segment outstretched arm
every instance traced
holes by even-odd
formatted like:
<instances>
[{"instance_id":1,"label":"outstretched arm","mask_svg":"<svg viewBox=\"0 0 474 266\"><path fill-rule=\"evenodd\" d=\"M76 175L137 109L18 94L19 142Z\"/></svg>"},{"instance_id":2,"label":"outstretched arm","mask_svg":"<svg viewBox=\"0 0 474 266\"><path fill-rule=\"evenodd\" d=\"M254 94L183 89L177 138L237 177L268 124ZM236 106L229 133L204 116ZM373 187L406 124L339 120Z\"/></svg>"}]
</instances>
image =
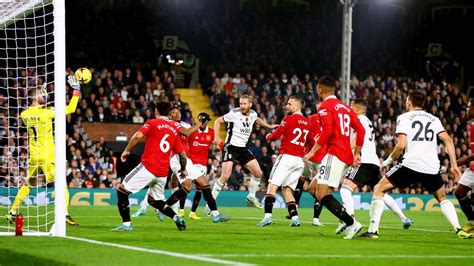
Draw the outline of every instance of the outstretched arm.
<instances>
[{"instance_id":1,"label":"outstretched arm","mask_svg":"<svg viewBox=\"0 0 474 266\"><path fill-rule=\"evenodd\" d=\"M279 126L274 124L271 125L265 122L265 121L258 117L255 122L258 124L267 128L273 129L277 127Z\"/></svg>"},{"instance_id":2,"label":"outstretched arm","mask_svg":"<svg viewBox=\"0 0 474 266\"><path fill-rule=\"evenodd\" d=\"M121 156L121 161L124 162L126 161L126 157L130 154L131 149L145 137L145 136L142 132L138 131L132 136L132 137L123 152Z\"/></svg>"},{"instance_id":3,"label":"outstretched arm","mask_svg":"<svg viewBox=\"0 0 474 266\"><path fill-rule=\"evenodd\" d=\"M455 181L458 181L461 175L461 173L457 165L456 158L455 147L452 139L445 131L442 132L438 134L438 136L444 143L446 147L449 156L451 168L450 170L452 175L453 175Z\"/></svg>"},{"instance_id":4,"label":"outstretched arm","mask_svg":"<svg viewBox=\"0 0 474 266\"><path fill-rule=\"evenodd\" d=\"M222 116L215 120L214 125L214 141L219 147L222 141L220 138L220 128L221 124L225 122Z\"/></svg>"},{"instance_id":5,"label":"outstretched arm","mask_svg":"<svg viewBox=\"0 0 474 266\"><path fill-rule=\"evenodd\" d=\"M69 85L73 88L73 96L70 101L66 108L66 115L69 114L74 113L77 107L78 101L81 93L80 88L81 90L80 85L75 76L73 75L69 75L68 77L68 81Z\"/></svg>"}]
</instances>

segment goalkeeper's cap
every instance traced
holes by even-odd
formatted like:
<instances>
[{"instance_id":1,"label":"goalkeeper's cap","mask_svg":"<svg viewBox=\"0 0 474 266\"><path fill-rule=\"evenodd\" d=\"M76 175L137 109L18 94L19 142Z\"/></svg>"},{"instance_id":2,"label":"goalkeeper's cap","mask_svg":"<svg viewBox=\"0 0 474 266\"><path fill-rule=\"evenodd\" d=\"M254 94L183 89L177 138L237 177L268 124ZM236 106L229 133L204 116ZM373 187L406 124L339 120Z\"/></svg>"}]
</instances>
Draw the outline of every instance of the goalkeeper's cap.
<instances>
[{"instance_id":1,"label":"goalkeeper's cap","mask_svg":"<svg viewBox=\"0 0 474 266\"><path fill-rule=\"evenodd\" d=\"M169 102L163 101L159 101L156 106L157 111L159 115L164 116L168 115L171 109L171 104Z\"/></svg>"}]
</instances>

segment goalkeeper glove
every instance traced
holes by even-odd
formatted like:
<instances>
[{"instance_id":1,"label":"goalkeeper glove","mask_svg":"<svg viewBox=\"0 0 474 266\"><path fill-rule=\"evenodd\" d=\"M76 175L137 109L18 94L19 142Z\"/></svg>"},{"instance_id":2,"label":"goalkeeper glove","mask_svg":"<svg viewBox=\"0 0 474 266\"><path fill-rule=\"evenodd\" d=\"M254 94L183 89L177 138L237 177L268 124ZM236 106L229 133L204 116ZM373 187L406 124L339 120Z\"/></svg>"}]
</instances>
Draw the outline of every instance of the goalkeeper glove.
<instances>
[{"instance_id":1,"label":"goalkeeper glove","mask_svg":"<svg viewBox=\"0 0 474 266\"><path fill-rule=\"evenodd\" d=\"M382 164L382 166L381 164L382 168L386 168L392 164L394 160L389 156Z\"/></svg>"},{"instance_id":2,"label":"goalkeeper glove","mask_svg":"<svg viewBox=\"0 0 474 266\"><path fill-rule=\"evenodd\" d=\"M81 88L79 83L77 79L74 75L69 75L68 78L68 82L70 86L74 89L73 96L80 96L80 90Z\"/></svg>"}]
</instances>

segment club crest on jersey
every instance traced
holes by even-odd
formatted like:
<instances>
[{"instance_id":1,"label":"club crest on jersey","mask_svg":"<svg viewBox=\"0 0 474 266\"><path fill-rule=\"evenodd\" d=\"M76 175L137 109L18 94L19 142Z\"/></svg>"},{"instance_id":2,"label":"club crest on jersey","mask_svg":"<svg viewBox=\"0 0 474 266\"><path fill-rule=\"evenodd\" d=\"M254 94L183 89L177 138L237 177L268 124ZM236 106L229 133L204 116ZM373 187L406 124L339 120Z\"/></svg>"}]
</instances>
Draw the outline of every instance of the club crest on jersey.
<instances>
[{"instance_id":1,"label":"club crest on jersey","mask_svg":"<svg viewBox=\"0 0 474 266\"><path fill-rule=\"evenodd\" d=\"M211 136L206 136L206 141L211 141Z\"/></svg>"}]
</instances>

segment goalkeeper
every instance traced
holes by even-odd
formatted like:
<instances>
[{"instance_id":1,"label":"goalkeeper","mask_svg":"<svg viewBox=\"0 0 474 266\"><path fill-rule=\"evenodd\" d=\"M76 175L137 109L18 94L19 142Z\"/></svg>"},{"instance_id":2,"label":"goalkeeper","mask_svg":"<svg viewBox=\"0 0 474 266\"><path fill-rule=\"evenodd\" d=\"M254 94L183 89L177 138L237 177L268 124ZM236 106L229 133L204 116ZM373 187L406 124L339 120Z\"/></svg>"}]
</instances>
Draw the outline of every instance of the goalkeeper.
<instances>
[{"instance_id":1,"label":"goalkeeper","mask_svg":"<svg viewBox=\"0 0 474 266\"><path fill-rule=\"evenodd\" d=\"M46 183L50 183L55 181L55 147L53 133L53 120L55 116L54 108L44 106L47 99L47 93L45 83L41 89L34 89L29 92L29 99L31 103L30 107L21 113L21 118L24 124L27 128L28 136L28 146L29 152L27 184L22 185L17 194L10 210L7 216L8 221L13 224L15 222L19 207L29 194L31 188L37 186L37 178L39 169L41 169L46 179ZM74 89L73 96L69 104L66 108L66 115L75 112L78 102L80 94L80 85L75 76L72 75L68 76L68 84ZM69 192L66 186L66 223L73 226L80 225L68 214L69 198Z\"/></svg>"}]
</instances>

